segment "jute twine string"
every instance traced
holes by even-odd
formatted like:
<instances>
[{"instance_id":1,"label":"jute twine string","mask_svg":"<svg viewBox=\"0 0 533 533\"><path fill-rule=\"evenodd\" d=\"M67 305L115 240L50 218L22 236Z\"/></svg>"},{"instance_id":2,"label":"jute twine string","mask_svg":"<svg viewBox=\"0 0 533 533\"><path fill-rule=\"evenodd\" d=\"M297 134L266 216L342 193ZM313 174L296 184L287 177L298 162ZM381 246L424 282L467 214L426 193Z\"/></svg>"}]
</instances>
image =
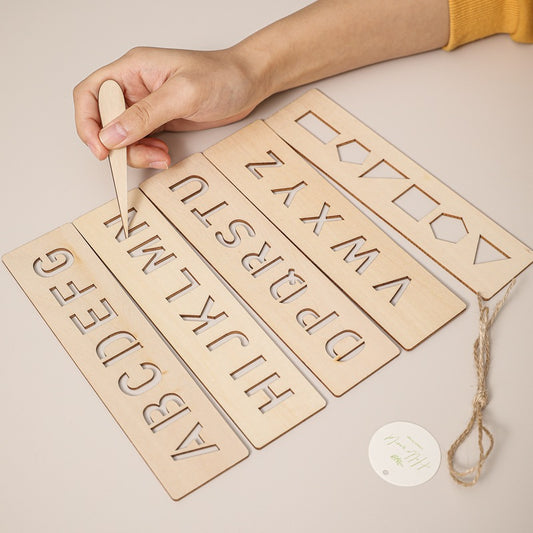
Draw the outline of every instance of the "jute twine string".
<instances>
[{"instance_id":1,"label":"jute twine string","mask_svg":"<svg viewBox=\"0 0 533 533\"><path fill-rule=\"evenodd\" d=\"M473 400L473 412L467 427L451 446L448 452L448 465L450 474L457 483L463 486L474 486L479 479L483 467L494 446L494 438L492 434L483 422L483 412L488 403L487 378L490 362L490 330L498 314L502 308L516 281L514 278L503 297L496 305L491 316L488 306L484 305L482 298L478 293L478 302L480 314L480 329L479 336L475 342L473 350L475 366L478 380L476 393ZM457 470L454 465L455 455L458 449L477 425L479 456L476 464L470 468L462 471ZM488 439L489 446L486 452L483 443L484 434Z\"/></svg>"}]
</instances>

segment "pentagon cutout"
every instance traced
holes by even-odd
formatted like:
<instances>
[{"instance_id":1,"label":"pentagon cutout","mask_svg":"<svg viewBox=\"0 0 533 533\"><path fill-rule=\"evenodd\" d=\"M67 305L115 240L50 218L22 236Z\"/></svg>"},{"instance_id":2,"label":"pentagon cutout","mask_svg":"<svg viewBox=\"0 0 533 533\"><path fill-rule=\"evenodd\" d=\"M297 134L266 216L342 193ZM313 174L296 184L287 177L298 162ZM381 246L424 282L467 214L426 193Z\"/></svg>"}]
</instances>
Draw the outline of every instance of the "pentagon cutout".
<instances>
[{"instance_id":1,"label":"pentagon cutout","mask_svg":"<svg viewBox=\"0 0 533 533\"><path fill-rule=\"evenodd\" d=\"M116 237L123 230L114 200L77 219L74 224L130 294L244 434L256 448L261 448L323 408L326 402L220 281L140 190L136 189L129 192L128 201L131 213L129 237L119 242ZM202 224L210 225L209 217L226 206L221 201L211 212L196 213ZM244 222L238 221L232 226L235 239L252 230ZM280 285L279 294L288 299L291 291Z\"/></svg>"},{"instance_id":2,"label":"pentagon cutout","mask_svg":"<svg viewBox=\"0 0 533 533\"><path fill-rule=\"evenodd\" d=\"M276 113L265 122L301 155L338 184L348 194L356 198L461 281L470 289L488 299L493 296L533 262L533 252L526 246L423 168L342 108L316 89L305 94ZM398 199L413 186L421 193L437 203L442 213L452 213L464 222L469 231L452 246L450 240L437 237L426 218L430 212L412 215ZM337 133L334 141L325 144L299 124L298 118L311 114ZM348 164L343 160L337 147L355 140L368 150L367 157ZM484 249L486 244L479 244L480 237L500 251L505 251L506 260L474 261L478 248Z\"/></svg>"},{"instance_id":3,"label":"pentagon cutout","mask_svg":"<svg viewBox=\"0 0 533 533\"><path fill-rule=\"evenodd\" d=\"M172 498L179 499L247 457L248 450L200 389L185 369L146 320L121 287L71 224L67 224L7 254L3 261L100 398Z\"/></svg>"},{"instance_id":4,"label":"pentagon cutout","mask_svg":"<svg viewBox=\"0 0 533 533\"><path fill-rule=\"evenodd\" d=\"M348 163L361 164L363 163L370 153L368 149L367 149L355 140L353 140L337 145L338 157L340 161Z\"/></svg>"}]
</instances>

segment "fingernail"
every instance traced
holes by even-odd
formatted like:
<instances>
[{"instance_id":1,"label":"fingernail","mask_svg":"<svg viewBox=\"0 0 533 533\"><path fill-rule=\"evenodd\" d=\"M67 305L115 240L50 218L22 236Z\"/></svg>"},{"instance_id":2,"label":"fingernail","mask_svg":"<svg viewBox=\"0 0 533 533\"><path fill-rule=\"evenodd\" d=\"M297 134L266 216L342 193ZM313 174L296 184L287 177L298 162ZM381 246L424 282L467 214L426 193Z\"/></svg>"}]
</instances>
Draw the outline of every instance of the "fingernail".
<instances>
[{"instance_id":1,"label":"fingernail","mask_svg":"<svg viewBox=\"0 0 533 533\"><path fill-rule=\"evenodd\" d=\"M168 165L167 162L162 160L163 161L154 161L149 163L149 168L159 169L163 170L164 169L168 169Z\"/></svg>"},{"instance_id":2,"label":"fingernail","mask_svg":"<svg viewBox=\"0 0 533 533\"><path fill-rule=\"evenodd\" d=\"M87 145L95 157L99 159L100 157L99 151L98 150L95 145L91 144L93 143L88 143Z\"/></svg>"},{"instance_id":3,"label":"fingernail","mask_svg":"<svg viewBox=\"0 0 533 533\"><path fill-rule=\"evenodd\" d=\"M99 137L101 141L107 148L111 148L119 144L125 139L127 135L126 131L120 123L115 123L101 130L99 134Z\"/></svg>"}]
</instances>

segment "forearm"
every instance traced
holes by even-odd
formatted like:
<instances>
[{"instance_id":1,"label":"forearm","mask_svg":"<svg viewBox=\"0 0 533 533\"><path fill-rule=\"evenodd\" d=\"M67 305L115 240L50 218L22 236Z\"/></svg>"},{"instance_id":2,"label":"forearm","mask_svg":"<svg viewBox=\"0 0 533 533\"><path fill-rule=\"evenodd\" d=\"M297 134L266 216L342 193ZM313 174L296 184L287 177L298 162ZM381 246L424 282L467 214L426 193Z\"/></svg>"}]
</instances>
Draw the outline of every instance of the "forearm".
<instances>
[{"instance_id":1,"label":"forearm","mask_svg":"<svg viewBox=\"0 0 533 533\"><path fill-rule=\"evenodd\" d=\"M449 32L448 0L319 0L305 8L255 33L234 47L235 52L244 58L261 83L266 96L287 89L377 62L443 47L447 44Z\"/></svg>"},{"instance_id":2,"label":"forearm","mask_svg":"<svg viewBox=\"0 0 533 533\"><path fill-rule=\"evenodd\" d=\"M147 136L156 130L179 131L201 129L223 125L243 118L264 99L277 92L373 63L441 47L447 44L449 31L448 0L319 0L305 8L259 31L229 49L209 52L150 48L133 49L112 63L97 70L80 83L74 91L77 130L81 138L99 159L105 158L111 149L128 146L128 164L139 167L166 168L171 161L165 142ZM102 129L97 103L99 87L105 79L115 79L123 88L128 106L125 112Z\"/></svg>"}]
</instances>

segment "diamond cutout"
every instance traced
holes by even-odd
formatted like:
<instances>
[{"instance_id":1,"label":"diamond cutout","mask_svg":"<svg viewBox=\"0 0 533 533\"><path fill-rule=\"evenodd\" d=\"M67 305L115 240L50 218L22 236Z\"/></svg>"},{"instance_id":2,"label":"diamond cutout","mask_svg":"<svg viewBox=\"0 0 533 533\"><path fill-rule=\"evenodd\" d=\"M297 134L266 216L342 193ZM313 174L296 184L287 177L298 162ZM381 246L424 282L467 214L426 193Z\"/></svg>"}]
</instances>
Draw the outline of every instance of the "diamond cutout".
<instances>
[{"instance_id":1,"label":"diamond cutout","mask_svg":"<svg viewBox=\"0 0 533 533\"><path fill-rule=\"evenodd\" d=\"M409 179L401 173L384 160L381 161L359 177L363 178L386 179Z\"/></svg>"},{"instance_id":2,"label":"diamond cutout","mask_svg":"<svg viewBox=\"0 0 533 533\"><path fill-rule=\"evenodd\" d=\"M392 202L409 215L416 220L419 221L433 211L439 204L414 184Z\"/></svg>"},{"instance_id":3,"label":"diamond cutout","mask_svg":"<svg viewBox=\"0 0 533 533\"><path fill-rule=\"evenodd\" d=\"M462 218L454 215L441 214L429 224L430 225L434 234L437 239L453 243L457 243L458 242L467 235L468 231Z\"/></svg>"}]
</instances>

